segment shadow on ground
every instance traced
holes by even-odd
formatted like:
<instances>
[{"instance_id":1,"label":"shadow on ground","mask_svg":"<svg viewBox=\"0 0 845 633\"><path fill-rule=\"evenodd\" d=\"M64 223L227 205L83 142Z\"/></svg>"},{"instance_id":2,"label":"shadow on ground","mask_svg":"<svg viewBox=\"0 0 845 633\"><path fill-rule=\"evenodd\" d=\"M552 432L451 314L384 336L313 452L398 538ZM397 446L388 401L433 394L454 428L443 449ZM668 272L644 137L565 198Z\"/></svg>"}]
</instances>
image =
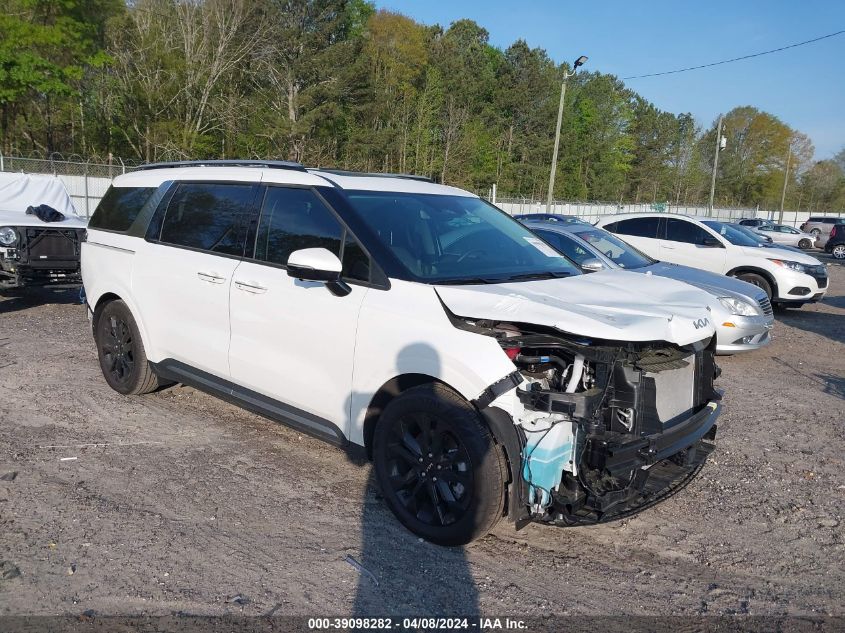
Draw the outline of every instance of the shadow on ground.
<instances>
[{"instance_id":1,"label":"shadow on ground","mask_svg":"<svg viewBox=\"0 0 845 633\"><path fill-rule=\"evenodd\" d=\"M399 615L445 614L464 617L477 617L479 613L479 593L463 547L440 547L417 537L402 525L387 507L374 469L371 465L363 500L360 561L361 569L352 615L356 617ZM401 375L427 368L431 375L439 375L441 362L438 352L427 343L410 344L400 351L396 360L396 374Z\"/></svg>"},{"instance_id":2,"label":"shadow on ground","mask_svg":"<svg viewBox=\"0 0 845 633\"><path fill-rule=\"evenodd\" d=\"M80 303L80 292L78 288L66 289L32 288L3 291L0 295L0 314L3 314L25 310L43 304L69 304Z\"/></svg>"},{"instance_id":3,"label":"shadow on ground","mask_svg":"<svg viewBox=\"0 0 845 633\"><path fill-rule=\"evenodd\" d=\"M820 380L824 382L823 390L827 394L835 396L841 399L845 400L845 377L831 374L822 373L814 375Z\"/></svg>"},{"instance_id":4,"label":"shadow on ground","mask_svg":"<svg viewBox=\"0 0 845 633\"><path fill-rule=\"evenodd\" d=\"M845 315L825 312L814 311L799 308L779 311L776 315L776 319L786 325L817 334L838 343L845 343ZM845 296L825 298L824 304L839 308L845 308Z\"/></svg>"}]
</instances>

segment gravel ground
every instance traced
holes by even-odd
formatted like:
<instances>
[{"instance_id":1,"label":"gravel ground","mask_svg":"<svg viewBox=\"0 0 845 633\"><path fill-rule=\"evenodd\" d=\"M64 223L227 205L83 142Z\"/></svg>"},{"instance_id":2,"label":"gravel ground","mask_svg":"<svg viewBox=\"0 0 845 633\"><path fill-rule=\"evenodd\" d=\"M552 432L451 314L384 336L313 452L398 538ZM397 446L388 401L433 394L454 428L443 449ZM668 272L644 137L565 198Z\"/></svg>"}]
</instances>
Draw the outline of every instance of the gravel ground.
<instances>
[{"instance_id":1,"label":"gravel ground","mask_svg":"<svg viewBox=\"0 0 845 633\"><path fill-rule=\"evenodd\" d=\"M829 259L832 290L824 303L778 314L773 343L760 352L720 360L726 404L714 453L698 478L681 493L633 518L601 526L565 529L531 526L519 532L502 523L493 534L466 548L444 549L422 542L403 529L383 506L372 482L370 466L332 447L186 387L176 386L148 396L126 398L110 390L101 377L84 310L71 292L43 292L0 300L0 614L175 614L318 615L437 614L845 615L845 498L843 404L845 400L845 267ZM350 555L373 575L364 574L344 559Z\"/></svg>"}]
</instances>

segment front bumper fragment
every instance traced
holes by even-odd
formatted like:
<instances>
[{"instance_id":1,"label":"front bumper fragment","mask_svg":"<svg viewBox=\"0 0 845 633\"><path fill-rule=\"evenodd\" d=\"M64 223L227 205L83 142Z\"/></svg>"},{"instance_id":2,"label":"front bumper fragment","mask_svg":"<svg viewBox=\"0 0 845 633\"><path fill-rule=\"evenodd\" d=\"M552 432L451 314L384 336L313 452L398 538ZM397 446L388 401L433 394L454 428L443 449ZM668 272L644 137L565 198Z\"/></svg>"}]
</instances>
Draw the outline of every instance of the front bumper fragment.
<instances>
[{"instance_id":1,"label":"front bumper fragment","mask_svg":"<svg viewBox=\"0 0 845 633\"><path fill-rule=\"evenodd\" d=\"M714 439L716 430L716 421L721 412L721 405L715 401L710 401L700 411L659 433L625 442L609 443L606 447L606 457L605 466L611 474L617 475L650 465L684 451L703 439Z\"/></svg>"}]
</instances>

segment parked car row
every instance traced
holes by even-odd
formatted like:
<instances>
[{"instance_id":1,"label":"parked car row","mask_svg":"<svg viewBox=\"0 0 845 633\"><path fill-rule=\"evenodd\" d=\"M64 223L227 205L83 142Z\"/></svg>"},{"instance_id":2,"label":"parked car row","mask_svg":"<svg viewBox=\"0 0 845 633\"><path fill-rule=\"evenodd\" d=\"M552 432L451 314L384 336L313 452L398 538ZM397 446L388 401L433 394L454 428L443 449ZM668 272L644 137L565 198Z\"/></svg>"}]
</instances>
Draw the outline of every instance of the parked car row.
<instances>
[{"instance_id":1,"label":"parked car row","mask_svg":"<svg viewBox=\"0 0 845 633\"><path fill-rule=\"evenodd\" d=\"M698 218L662 213L648 213L605 217L595 225L618 234L625 240L650 256L661 261L685 265L737 278L759 287L764 291L774 305L782 307L797 307L821 300L827 292L828 278L826 267L817 259L800 251L763 247L732 225L708 218Z\"/></svg>"}]
</instances>

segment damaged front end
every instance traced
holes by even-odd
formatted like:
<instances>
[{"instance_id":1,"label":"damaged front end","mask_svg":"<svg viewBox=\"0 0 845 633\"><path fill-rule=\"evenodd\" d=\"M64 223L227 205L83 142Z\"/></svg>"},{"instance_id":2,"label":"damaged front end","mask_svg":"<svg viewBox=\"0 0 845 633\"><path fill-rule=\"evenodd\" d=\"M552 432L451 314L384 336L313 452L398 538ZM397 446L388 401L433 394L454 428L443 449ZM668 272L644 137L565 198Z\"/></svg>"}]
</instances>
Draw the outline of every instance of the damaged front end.
<instances>
[{"instance_id":1,"label":"damaged front end","mask_svg":"<svg viewBox=\"0 0 845 633\"><path fill-rule=\"evenodd\" d=\"M496 338L518 370L474 403L501 433L503 412L491 404L496 397L515 389L516 400L509 415L516 437L507 448L511 463L509 515L519 526L531 520L564 525L592 523L616 519L651 505L682 488L698 471L713 448L720 395L712 386L720 371L714 362L715 337L684 346L661 342L638 343L603 341L569 336L553 328L457 318L461 327Z\"/></svg>"},{"instance_id":2,"label":"damaged front end","mask_svg":"<svg viewBox=\"0 0 845 633\"><path fill-rule=\"evenodd\" d=\"M2 227L9 231L13 231L14 241L10 246L0 246L0 290L31 286L81 286L80 257L81 243L85 238L85 228L46 228L23 226L20 227Z\"/></svg>"}]
</instances>

